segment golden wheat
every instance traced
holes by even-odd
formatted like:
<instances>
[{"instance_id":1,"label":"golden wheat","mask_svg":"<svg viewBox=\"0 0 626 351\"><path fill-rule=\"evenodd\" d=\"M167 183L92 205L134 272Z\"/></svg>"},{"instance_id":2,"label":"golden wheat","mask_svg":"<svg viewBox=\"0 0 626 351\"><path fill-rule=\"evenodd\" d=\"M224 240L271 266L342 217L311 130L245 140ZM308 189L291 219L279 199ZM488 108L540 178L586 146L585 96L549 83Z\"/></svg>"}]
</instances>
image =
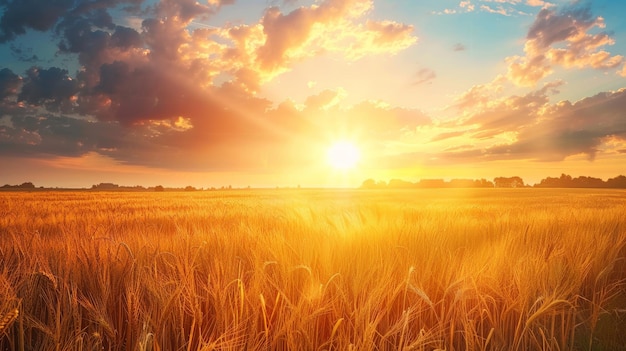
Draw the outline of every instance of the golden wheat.
<instances>
[{"instance_id":1,"label":"golden wheat","mask_svg":"<svg viewBox=\"0 0 626 351\"><path fill-rule=\"evenodd\" d=\"M239 191L180 193L131 193L53 192L0 194L0 260L0 309L8 312L20 301L20 328L3 328L6 337L0 339L0 349L23 349L192 350L400 350L565 350L588 349L618 350L626 341L620 328L626 318L626 221L623 217L626 192L602 190L492 189L446 191ZM16 319L3 316L7 326Z\"/></svg>"},{"instance_id":2,"label":"golden wheat","mask_svg":"<svg viewBox=\"0 0 626 351\"><path fill-rule=\"evenodd\" d=\"M0 319L0 333L7 329L19 315L19 309L16 308L12 310L3 315Z\"/></svg>"}]
</instances>

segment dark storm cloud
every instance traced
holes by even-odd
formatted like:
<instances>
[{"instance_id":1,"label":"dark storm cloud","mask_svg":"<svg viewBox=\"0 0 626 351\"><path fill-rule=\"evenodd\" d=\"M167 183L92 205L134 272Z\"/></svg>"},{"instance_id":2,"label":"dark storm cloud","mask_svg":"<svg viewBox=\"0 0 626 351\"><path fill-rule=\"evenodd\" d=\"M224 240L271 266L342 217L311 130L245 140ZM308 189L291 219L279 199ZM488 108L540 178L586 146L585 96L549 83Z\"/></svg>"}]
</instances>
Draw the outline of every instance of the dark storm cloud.
<instances>
[{"instance_id":1,"label":"dark storm cloud","mask_svg":"<svg viewBox=\"0 0 626 351\"><path fill-rule=\"evenodd\" d=\"M54 67L48 69L44 69L37 67L33 67L27 71L22 88L18 96L18 101L22 101L34 105L46 105L46 107L55 109L59 107L62 103L66 102L78 92L78 83L68 75L68 71L66 70Z\"/></svg>"},{"instance_id":2,"label":"dark storm cloud","mask_svg":"<svg viewBox=\"0 0 626 351\"><path fill-rule=\"evenodd\" d=\"M20 87L21 83L21 79L18 75L14 73L8 68L4 68L0 70L0 100L1 100L7 97L16 95Z\"/></svg>"},{"instance_id":3,"label":"dark storm cloud","mask_svg":"<svg viewBox=\"0 0 626 351\"><path fill-rule=\"evenodd\" d=\"M25 34L27 29L32 29L40 31L45 31L53 27L60 17L68 11L74 4L74 0L14 0L4 2L4 12L0 20L0 43L9 41L20 35Z\"/></svg>"},{"instance_id":4,"label":"dark storm cloud","mask_svg":"<svg viewBox=\"0 0 626 351\"><path fill-rule=\"evenodd\" d=\"M135 30L131 28L120 26L116 26L115 31L111 37L111 45L123 49L127 49L135 47L139 47L143 44L140 34Z\"/></svg>"},{"instance_id":5,"label":"dark storm cloud","mask_svg":"<svg viewBox=\"0 0 626 351\"><path fill-rule=\"evenodd\" d=\"M59 45L60 51L66 53L86 53L91 52L96 53L100 50L105 47L110 34L101 30L91 31L92 23L84 19L77 19L69 23L64 23L62 27L64 32L64 38ZM81 59L81 63L86 60Z\"/></svg>"},{"instance_id":6,"label":"dark storm cloud","mask_svg":"<svg viewBox=\"0 0 626 351\"><path fill-rule=\"evenodd\" d=\"M29 115L15 116L10 119L12 126L0 126L0 154L9 155L18 155L36 157L42 157L47 155L64 156L80 156L93 151L113 150L115 148L132 148L131 139L127 137L128 132L116 124L100 122L96 123L85 120L60 115L45 114L47 115Z\"/></svg>"},{"instance_id":7,"label":"dark storm cloud","mask_svg":"<svg viewBox=\"0 0 626 351\"><path fill-rule=\"evenodd\" d=\"M126 125L132 125L143 121L154 120L172 119L181 116L191 116L195 118L200 111L213 111L210 94L201 97L193 81L183 74L162 70L155 66L146 64L133 68L126 62L116 61L110 64L104 64L99 68L100 83L93 88L92 95L100 95L109 101L106 114L94 114L103 119L112 119Z\"/></svg>"},{"instance_id":8,"label":"dark storm cloud","mask_svg":"<svg viewBox=\"0 0 626 351\"><path fill-rule=\"evenodd\" d=\"M26 33L26 29L32 29L43 32L52 29L61 19L70 17L83 16L90 17L91 23L99 27L104 27L112 23L106 9L122 4L128 5L125 8L129 11L137 11L143 0L11 0L0 2L0 4L3 14L0 18L0 44L14 39L18 36Z\"/></svg>"},{"instance_id":9,"label":"dark storm cloud","mask_svg":"<svg viewBox=\"0 0 626 351\"><path fill-rule=\"evenodd\" d=\"M82 1L77 1L76 7L72 10L72 14L74 15L92 12L92 11L97 10L112 8L118 5L123 5L122 9L130 13L134 13L140 11L140 6L145 0L84 0Z\"/></svg>"}]
</instances>

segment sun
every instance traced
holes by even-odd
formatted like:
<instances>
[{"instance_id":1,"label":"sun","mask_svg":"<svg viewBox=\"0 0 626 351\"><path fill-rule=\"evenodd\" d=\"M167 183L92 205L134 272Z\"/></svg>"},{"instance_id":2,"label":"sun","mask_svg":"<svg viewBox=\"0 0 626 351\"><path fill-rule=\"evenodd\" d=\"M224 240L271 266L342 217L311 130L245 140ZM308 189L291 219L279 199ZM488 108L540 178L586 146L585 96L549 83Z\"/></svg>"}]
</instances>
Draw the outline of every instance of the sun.
<instances>
[{"instance_id":1,"label":"sun","mask_svg":"<svg viewBox=\"0 0 626 351\"><path fill-rule=\"evenodd\" d=\"M338 170L348 170L354 168L357 164L360 158L360 151L352 142L348 141L338 141L333 144L328 148L327 155L327 160L331 167Z\"/></svg>"}]
</instances>

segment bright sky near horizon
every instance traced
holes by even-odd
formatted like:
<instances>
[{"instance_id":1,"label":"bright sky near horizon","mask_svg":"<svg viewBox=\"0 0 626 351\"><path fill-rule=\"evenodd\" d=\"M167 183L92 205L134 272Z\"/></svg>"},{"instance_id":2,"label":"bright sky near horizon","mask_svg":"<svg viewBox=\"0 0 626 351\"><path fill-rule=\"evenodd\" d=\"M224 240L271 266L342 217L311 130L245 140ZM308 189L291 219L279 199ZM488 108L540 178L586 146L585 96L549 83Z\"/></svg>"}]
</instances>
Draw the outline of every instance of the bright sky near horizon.
<instances>
[{"instance_id":1,"label":"bright sky near horizon","mask_svg":"<svg viewBox=\"0 0 626 351\"><path fill-rule=\"evenodd\" d=\"M30 181L39 186L86 187L105 181L122 185L209 186L358 186L365 179L488 178L499 176L520 176L529 183L563 173L607 179L626 172L626 1L466 0L462 1L354 0L0 0L0 185ZM340 149L340 158L331 154Z\"/></svg>"}]
</instances>

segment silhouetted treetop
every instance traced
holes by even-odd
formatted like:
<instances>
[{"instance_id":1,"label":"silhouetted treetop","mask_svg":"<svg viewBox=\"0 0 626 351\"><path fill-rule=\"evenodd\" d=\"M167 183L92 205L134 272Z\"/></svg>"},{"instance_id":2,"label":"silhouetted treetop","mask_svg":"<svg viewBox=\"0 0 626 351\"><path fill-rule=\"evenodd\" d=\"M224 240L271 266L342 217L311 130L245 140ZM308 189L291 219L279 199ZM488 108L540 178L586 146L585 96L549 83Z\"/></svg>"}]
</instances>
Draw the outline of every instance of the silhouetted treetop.
<instances>
[{"instance_id":1,"label":"silhouetted treetop","mask_svg":"<svg viewBox=\"0 0 626 351\"><path fill-rule=\"evenodd\" d=\"M361 188L366 189L378 189L382 188L397 189L420 188L512 188L527 187L522 178L518 176L511 177L496 177L493 182L483 179L476 180L468 179L454 179L447 181L440 179L423 179L414 183L398 179L391 179L388 184L383 181L377 181L373 179L367 179L362 183ZM626 176L622 175L603 181L603 179L586 176L581 176L574 178L569 175L563 174L559 177L548 177L535 184L534 187L553 188L615 188L626 189Z\"/></svg>"}]
</instances>

